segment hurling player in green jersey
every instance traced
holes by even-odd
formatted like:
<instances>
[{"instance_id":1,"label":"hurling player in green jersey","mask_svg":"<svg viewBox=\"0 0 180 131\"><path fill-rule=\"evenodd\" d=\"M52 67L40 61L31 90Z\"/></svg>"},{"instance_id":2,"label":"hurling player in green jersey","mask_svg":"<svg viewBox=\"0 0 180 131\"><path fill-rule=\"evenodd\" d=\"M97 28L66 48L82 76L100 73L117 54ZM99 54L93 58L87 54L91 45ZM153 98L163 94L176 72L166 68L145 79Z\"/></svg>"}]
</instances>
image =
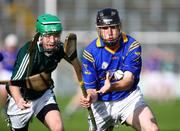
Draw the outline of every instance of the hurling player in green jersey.
<instances>
[{"instance_id":1,"label":"hurling player in green jersey","mask_svg":"<svg viewBox=\"0 0 180 131\"><path fill-rule=\"evenodd\" d=\"M38 17L36 23L36 34L33 40L29 41L19 50L18 54L11 79L12 79L12 82L8 89L11 96L8 103L7 108L7 114L10 120L11 130L16 131L27 131L29 122L32 116L35 115L49 130L54 131L63 131L64 128L61 115L58 106L56 102L55 97L53 90L54 84L53 86L53 81L51 78L51 74L56 68L61 59L65 58L65 60L69 61L66 56L63 49L63 44L60 39L62 31L62 27L61 20L56 16L49 14L43 14ZM39 80L37 85L32 89L27 88L26 84L21 83L17 86L13 85L13 81L19 80L23 80L28 77L31 81L30 76L36 76L38 73L42 80L48 87L43 90L37 91L35 87L41 86ZM42 71L46 73L48 77L45 78L41 75ZM28 83L33 86L33 81ZM47 79L51 81L47 81Z\"/></svg>"}]
</instances>

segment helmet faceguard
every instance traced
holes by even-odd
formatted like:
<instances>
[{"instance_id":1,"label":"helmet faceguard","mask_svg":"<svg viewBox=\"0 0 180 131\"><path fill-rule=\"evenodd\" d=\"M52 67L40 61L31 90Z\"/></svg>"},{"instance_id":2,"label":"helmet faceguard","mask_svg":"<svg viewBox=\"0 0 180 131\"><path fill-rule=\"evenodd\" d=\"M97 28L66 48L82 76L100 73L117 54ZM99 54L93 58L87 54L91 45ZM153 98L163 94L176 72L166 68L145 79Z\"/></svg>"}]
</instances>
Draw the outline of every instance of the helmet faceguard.
<instances>
[{"instance_id":1,"label":"helmet faceguard","mask_svg":"<svg viewBox=\"0 0 180 131\"><path fill-rule=\"evenodd\" d=\"M46 35L40 36L38 41L37 43L40 51L43 52L50 54L52 54L52 53L57 51L58 49L59 51L60 43L60 34L55 34L57 35L51 34L50 35ZM52 37L54 38L49 38ZM49 40L52 39L54 40Z\"/></svg>"},{"instance_id":2,"label":"helmet faceguard","mask_svg":"<svg viewBox=\"0 0 180 131\"><path fill-rule=\"evenodd\" d=\"M120 29L121 23L119 15L117 10L116 9L108 8L104 8L106 9L99 10L97 14L96 20L96 24L98 32L99 35L104 42L107 46L112 46L116 44L116 42L117 44L120 38ZM101 28L106 27L112 27L110 26L115 26L119 28L119 34L117 38L110 40L105 40L102 36L100 32Z\"/></svg>"},{"instance_id":3,"label":"helmet faceguard","mask_svg":"<svg viewBox=\"0 0 180 131\"><path fill-rule=\"evenodd\" d=\"M106 46L113 46L117 44L119 42L120 38L120 33L117 37L117 38L109 40L105 40L101 35L100 31L97 31L100 33L98 33L100 37L103 41ZM99 28L98 30L100 30Z\"/></svg>"}]
</instances>

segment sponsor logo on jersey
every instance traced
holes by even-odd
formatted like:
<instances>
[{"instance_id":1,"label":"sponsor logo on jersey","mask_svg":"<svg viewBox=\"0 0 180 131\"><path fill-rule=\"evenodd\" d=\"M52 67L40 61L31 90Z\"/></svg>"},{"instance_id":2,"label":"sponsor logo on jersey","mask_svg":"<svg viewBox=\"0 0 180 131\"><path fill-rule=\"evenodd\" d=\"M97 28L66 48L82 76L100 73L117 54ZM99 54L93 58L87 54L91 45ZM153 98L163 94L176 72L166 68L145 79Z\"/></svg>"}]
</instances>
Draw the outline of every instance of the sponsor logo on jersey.
<instances>
[{"instance_id":1,"label":"sponsor logo on jersey","mask_svg":"<svg viewBox=\"0 0 180 131\"><path fill-rule=\"evenodd\" d=\"M103 62L102 65L102 69L106 69L108 67L108 63L107 62Z\"/></svg>"}]
</instances>

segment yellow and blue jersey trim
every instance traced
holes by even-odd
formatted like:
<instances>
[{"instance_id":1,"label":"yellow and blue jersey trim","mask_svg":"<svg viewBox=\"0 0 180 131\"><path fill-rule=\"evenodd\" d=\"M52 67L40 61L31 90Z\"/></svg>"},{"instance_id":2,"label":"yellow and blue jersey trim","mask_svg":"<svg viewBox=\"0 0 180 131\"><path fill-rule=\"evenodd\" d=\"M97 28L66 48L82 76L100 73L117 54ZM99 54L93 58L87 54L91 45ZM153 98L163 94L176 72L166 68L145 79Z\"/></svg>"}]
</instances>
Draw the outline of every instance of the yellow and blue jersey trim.
<instances>
[{"instance_id":1,"label":"yellow and blue jersey trim","mask_svg":"<svg viewBox=\"0 0 180 131\"><path fill-rule=\"evenodd\" d=\"M100 37L98 37L91 42L85 49L83 53L83 60L82 58L83 67L82 71L83 75L83 79L86 90L87 89L91 88L92 89L99 89L104 86L104 81L105 75L107 71L112 71L112 72L117 70L128 71L132 72L135 76L135 81L133 86L131 90L125 91L113 91L115 92L99 95L98 99L101 100L105 101L114 100L118 100L128 96L129 92L137 88L137 85L139 81L139 77L141 68L141 52L140 43L135 40L135 39L123 32L121 34L121 38L119 42L120 46L117 50L111 50L105 46L105 45ZM116 80L112 81L113 82Z\"/></svg>"}]
</instances>

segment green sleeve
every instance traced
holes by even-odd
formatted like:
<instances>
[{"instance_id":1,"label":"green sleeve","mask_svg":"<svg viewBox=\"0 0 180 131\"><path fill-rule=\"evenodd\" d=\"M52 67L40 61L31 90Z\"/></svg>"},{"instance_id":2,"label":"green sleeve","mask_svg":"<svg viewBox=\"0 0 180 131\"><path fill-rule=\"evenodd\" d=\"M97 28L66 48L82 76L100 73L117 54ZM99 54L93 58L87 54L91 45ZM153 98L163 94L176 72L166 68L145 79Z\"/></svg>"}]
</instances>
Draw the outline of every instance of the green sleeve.
<instances>
[{"instance_id":1,"label":"green sleeve","mask_svg":"<svg viewBox=\"0 0 180 131\"><path fill-rule=\"evenodd\" d=\"M12 74L12 75L11 79L16 80L22 79L25 78L26 74L26 71L29 59L28 49L29 47L29 43L27 43L21 48L20 49L17 56L14 67Z\"/></svg>"}]
</instances>

